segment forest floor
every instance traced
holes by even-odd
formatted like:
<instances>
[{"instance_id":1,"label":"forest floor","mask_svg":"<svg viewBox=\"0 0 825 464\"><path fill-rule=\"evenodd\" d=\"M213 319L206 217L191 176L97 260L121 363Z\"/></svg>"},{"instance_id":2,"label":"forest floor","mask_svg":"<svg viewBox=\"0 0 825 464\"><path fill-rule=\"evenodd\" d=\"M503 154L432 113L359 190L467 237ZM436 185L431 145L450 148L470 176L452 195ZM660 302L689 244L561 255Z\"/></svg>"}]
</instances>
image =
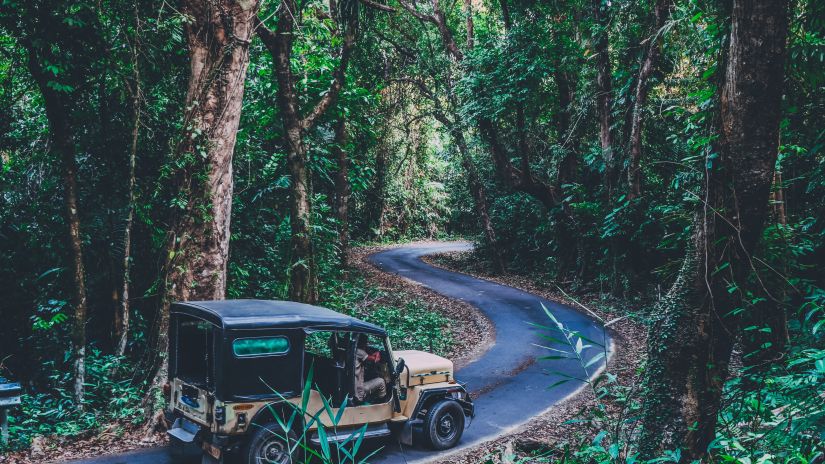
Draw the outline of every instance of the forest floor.
<instances>
[{"instance_id":1,"label":"forest floor","mask_svg":"<svg viewBox=\"0 0 825 464\"><path fill-rule=\"evenodd\" d=\"M507 464L518 462L523 458L532 458L536 461L557 462L563 457L568 444L589 442L605 428L607 423L613 424L625 410L625 399L610 394L597 396L593 389L584 389L580 393L505 435L450 456L448 462L458 464L480 463ZM428 264L509 286L581 309L594 315L604 321L616 321L608 325L615 345L613 356L609 359L606 373L615 376L614 391L619 390L632 393L639 391L639 366L645 356L646 328L629 317L630 309L622 308L624 301L605 299L601 295L587 294L571 296L558 288L550 289L548 284L526 276L508 272L494 275L483 260L478 258L473 251L463 251L430 255L422 258ZM600 403L604 408L608 416L600 421L595 419L591 413Z\"/></svg>"}]
</instances>

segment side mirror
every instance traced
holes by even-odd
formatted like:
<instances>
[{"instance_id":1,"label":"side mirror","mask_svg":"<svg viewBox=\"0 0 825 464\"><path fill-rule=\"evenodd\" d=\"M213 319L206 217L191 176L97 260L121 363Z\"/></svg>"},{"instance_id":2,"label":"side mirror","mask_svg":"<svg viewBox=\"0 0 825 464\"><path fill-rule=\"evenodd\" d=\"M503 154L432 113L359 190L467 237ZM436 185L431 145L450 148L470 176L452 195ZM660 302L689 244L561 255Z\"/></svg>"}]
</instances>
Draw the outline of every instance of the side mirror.
<instances>
[{"instance_id":1,"label":"side mirror","mask_svg":"<svg viewBox=\"0 0 825 464\"><path fill-rule=\"evenodd\" d=\"M403 371L405 367L405 362L403 358L399 358L395 369L395 375L396 377L400 376Z\"/></svg>"}]
</instances>

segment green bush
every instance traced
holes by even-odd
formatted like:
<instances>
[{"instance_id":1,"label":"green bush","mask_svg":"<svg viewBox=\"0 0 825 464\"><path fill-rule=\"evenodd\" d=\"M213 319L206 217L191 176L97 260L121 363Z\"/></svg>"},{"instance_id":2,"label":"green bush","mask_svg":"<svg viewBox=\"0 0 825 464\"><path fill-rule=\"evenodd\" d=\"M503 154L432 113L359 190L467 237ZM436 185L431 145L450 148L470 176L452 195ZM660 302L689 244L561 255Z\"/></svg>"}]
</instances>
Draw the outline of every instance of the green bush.
<instances>
[{"instance_id":1,"label":"green bush","mask_svg":"<svg viewBox=\"0 0 825 464\"><path fill-rule=\"evenodd\" d=\"M52 365L46 366L51 372L48 378L50 388L45 391L23 394L21 407L11 410L9 421L10 441L6 449L26 449L35 436L75 437L114 424L124 425L141 423L145 420L143 416L144 411L141 406L142 387L133 383L134 366L121 357L106 355L93 348L86 359L86 394L82 409L75 403L71 389L72 381L70 372L61 372Z\"/></svg>"}]
</instances>

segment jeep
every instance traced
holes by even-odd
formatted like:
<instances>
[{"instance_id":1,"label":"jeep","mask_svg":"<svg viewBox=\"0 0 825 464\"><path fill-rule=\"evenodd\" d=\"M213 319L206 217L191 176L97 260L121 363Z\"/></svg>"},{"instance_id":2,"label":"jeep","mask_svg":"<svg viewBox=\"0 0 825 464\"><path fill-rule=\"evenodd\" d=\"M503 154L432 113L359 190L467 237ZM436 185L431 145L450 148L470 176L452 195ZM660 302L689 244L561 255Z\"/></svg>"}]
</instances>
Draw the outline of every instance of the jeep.
<instances>
[{"instance_id":1,"label":"jeep","mask_svg":"<svg viewBox=\"0 0 825 464\"><path fill-rule=\"evenodd\" d=\"M386 331L379 326L321 307L286 301L248 300L178 302L171 306L169 337L169 372L167 418L172 424L168 432L173 450L196 447L204 462L224 462L225 457L234 456L246 463L289 463L299 451L288 442L302 436L306 447L322 447L321 441L342 442L393 436L404 445L422 445L438 450L454 447L461 439L468 418L474 415L473 403L464 385L455 379L451 360L427 352L412 350L393 351ZM384 382L383 395L358 399L357 370L358 350L368 351L372 360L361 375L369 380L380 379ZM304 408L286 437L282 425L297 408ZM325 402L333 414L315 414L325 409Z\"/></svg>"}]
</instances>

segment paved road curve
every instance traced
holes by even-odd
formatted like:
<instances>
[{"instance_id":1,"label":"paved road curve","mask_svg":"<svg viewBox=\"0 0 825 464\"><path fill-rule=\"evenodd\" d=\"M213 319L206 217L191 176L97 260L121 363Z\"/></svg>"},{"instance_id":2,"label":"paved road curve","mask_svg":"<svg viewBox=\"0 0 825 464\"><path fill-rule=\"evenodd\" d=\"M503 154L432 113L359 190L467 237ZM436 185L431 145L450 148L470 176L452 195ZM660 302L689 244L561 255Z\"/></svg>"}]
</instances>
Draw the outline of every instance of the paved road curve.
<instances>
[{"instance_id":1,"label":"paved road curve","mask_svg":"<svg viewBox=\"0 0 825 464\"><path fill-rule=\"evenodd\" d=\"M404 246L375 254L368 259L383 271L396 274L417 282L443 295L465 301L480 309L492 322L495 328L495 342L481 357L457 371L457 379L467 383L470 391L481 392L475 399L477 415L466 431L458 449L467 447L495 437L525 422L575 393L582 387L582 382L571 381L550 389L550 385L564 379L564 375L581 378L586 375L579 361L536 361L539 357L554 354L534 343L566 350L541 338L539 334L548 333L529 324L552 325L541 307L542 303L569 329L577 331L590 340L604 340L609 347L610 341L598 325L574 309L510 287L433 267L420 260L422 256L435 253L470 249L471 245L464 242L439 242ZM445 455L417 448L401 450L396 443L385 443L383 448L370 462L377 464L429 461ZM154 448L126 454L80 461L76 464L166 464L170 462L163 449ZM582 357L587 360L598 354L602 347L585 348ZM587 375L593 376L605 364L603 359L588 368Z\"/></svg>"}]
</instances>

